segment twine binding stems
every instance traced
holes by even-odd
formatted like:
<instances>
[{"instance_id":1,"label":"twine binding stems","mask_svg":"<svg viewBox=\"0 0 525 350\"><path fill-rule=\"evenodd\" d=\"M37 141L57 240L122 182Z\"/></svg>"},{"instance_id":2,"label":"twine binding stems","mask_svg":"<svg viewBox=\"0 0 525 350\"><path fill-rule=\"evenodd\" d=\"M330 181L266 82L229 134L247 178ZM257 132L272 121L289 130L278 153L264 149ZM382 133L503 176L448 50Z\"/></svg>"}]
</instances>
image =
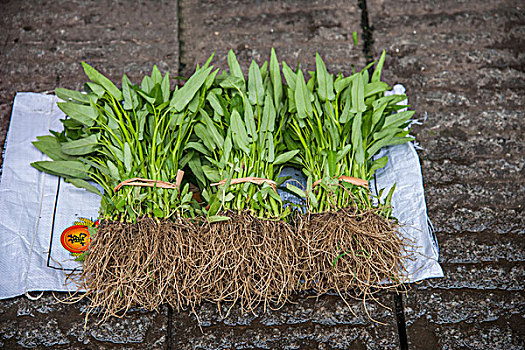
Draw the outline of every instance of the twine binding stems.
<instances>
[{"instance_id":1,"label":"twine binding stems","mask_svg":"<svg viewBox=\"0 0 525 350\"><path fill-rule=\"evenodd\" d=\"M261 185L265 183L269 184L275 192L277 192L276 183L275 181L263 178L253 177L246 177L242 178L239 178L231 179L230 184L231 185L249 182L254 184ZM211 186L213 186L224 185L227 181L228 180L224 179L217 183L212 183Z\"/></svg>"},{"instance_id":2,"label":"twine binding stems","mask_svg":"<svg viewBox=\"0 0 525 350\"><path fill-rule=\"evenodd\" d=\"M362 186L368 189L369 186L368 181L359 178L342 175L337 180L347 182L358 186ZM313 183L313 187L315 187L320 184L322 180L318 180Z\"/></svg>"},{"instance_id":3,"label":"twine binding stems","mask_svg":"<svg viewBox=\"0 0 525 350\"><path fill-rule=\"evenodd\" d=\"M167 189L179 189L185 172L179 169L177 172L176 179L175 183L172 183L164 181L148 179L140 178L133 178L120 182L114 189L114 193L124 186L128 186L151 187L155 187Z\"/></svg>"}]
</instances>

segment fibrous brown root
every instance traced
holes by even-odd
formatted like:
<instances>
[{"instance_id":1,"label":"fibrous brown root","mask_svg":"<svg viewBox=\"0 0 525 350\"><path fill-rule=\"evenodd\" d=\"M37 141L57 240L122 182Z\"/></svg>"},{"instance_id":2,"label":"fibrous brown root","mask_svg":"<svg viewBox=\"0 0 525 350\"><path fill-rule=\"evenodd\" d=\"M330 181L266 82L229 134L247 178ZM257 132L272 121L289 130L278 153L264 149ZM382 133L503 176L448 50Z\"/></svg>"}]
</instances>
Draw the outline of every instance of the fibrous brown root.
<instances>
[{"instance_id":1,"label":"fibrous brown root","mask_svg":"<svg viewBox=\"0 0 525 350\"><path fill-rule=\"evenodd\" d=\"M297 217L295 228L298 240L298 252L301 263L300 268L305 282L303 288L311 288L322 294L334 289L341 294L345 294L351 291L360 296L366 296L380 289L390 289L395 290L402 285L406 273L404 265L404 261L409 252L409 245L398 233L396 223L386 219L373 210L359 213L351 208L347 208L336 211L302 215Z\"/></svg>"},{"instance_id":2,"label":"fibrous brown root","mask_svg":"<svg viewBox=\"0 0 525 350\"><path fill-rule=\"evenodd\" d=\"M104 318L122 315L133 306L139 306L152 310L167 302L177 310L188 307L192 308L203 301L238 303L243 311L252 311L261 304L265 307L278 307L287 301L292 293L312 289L322 294L334 289L342 295L352 290L365 296L375 289L398 287L403 271L404 243L396 231L396 226L373 211L358 214L348 208L341 211L299 216L294 226L283 221L264 220L245 213L225 213L231 220L201 225L187 219L157 221L150 218L143 218L134 223L102 221L89 249L90 253L85 261L79 287L86 290L86 295L90 300L90 309L102 309Z\"/></svg>"}]
</instances>

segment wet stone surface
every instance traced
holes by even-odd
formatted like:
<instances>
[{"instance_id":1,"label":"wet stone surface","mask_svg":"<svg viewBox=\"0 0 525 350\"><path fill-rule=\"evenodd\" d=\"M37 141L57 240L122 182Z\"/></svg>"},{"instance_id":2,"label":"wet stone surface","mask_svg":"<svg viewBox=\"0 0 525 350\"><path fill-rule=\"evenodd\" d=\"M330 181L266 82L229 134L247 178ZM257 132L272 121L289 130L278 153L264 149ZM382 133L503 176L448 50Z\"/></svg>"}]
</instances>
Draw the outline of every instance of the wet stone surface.
<instances>
[{"instance_id":1,"label":"wet stone surface","mask_svg":"<svg viewBox=\"0 0 525 350\"><path fill-rule=\"evenodd\" d=\"M467 234L439 234L440 260L443 263L466 263L471 264L485 262L525 262L525 242L522 236L512 235L506 235L495 240L493 233Z\"/></svg>"},{"instance_id":2,"label":"wet stone surface","mask_svg":"<svg viewBox=\"0 0 525 350\"><path fill-rule=\"evenodd\" d=\"M17 91L44 92L58 87L81 88L86 79L80 65L81 60L93 65L117 83L124 72L135 82L157 64L163 73L169 69L176 75L178 70L177 7L166 1L123 1L119 2L51 1L8 1L1 4L2 14L0 21L0 54L2 58L0 86L0 151L3 146L9 122L13 99ZM84 303L69 305L57 303L51 293L46 293L39 301L31 301L24 297L0 301L0 346L7 349L22 348L82 349L129 348L166 348L167 308L160 313L134 312L122 319L112 319L107 324L97 325L99 318L92 316L84 330Z\"/></svg>"},{"instance_id":3,"label":"wet stone surface","mask_svg":"<svg viewBox=\"0 0 525 350\"><path fill-rule=\"evenodd\" d=\"M460 233L471 232L475 233L480 232L487 232L487 234L491 234L493 239L498 239L497 235L512 234L519 238L525 233L525 216L522 210L502 208L491 208L485 207L483 208L457 208L453 211L449 212L441 211L436 211L432 218L437 234L444 233L457 235Z\"/></svg>"},{"instance_id":4,"label":"wet stone surface","mask_svg":"<svg viewBox=\"0 0 525 350\"><path fill-rule=\"evenodd\" d=\"M445 273L445 277L441 279L427 280L418 285L413 288L422 290L432 288L455 290L466 288L477 290L505 290L513 293L524 290L525 286L525 264L522 262L500 262L496 263L460 264L442 264Z\"/></svg>"},{"instance_id":5,"label":"wet stone surface","mask_svg":"<svg viewBox=\"0 0 525 350\"><path fill-rule=\"evenodd\" d=\"M366 0L373 38L372 55L378 57L383 48L388 52L383 75L389 83L405 84L410 104L423 124L412 129L423 149L420 153L428 207L440 246L445 277L412 285L404 299L409 348L420 349L524 349L524 277L525 190L523 121L525 106L525 8L520 1L464 0L426 0L418 1ZM299 60L303 68L313 69L316 50L322 54L331 72L351 72L351 63L360 68L366 63L361 48L353 48L352 32L356 30L362 40L361 13L357 1L285 1L277 2L232 0L215 2L180 0L177 4L167 1L84 2L80 1L12 1L2 2L0 53L2 57L0 88L0 148L5 138L15 91L47 91L58 87L80 88L85 80L79 61L85 60L117 82L124 72L135 82L155 64L175 75L187 75L216 50L215 66L226 68L226 52L232 47L245 70L253 57L260 65L275 46L279 58L292 65ZM369 316L387 324L383 326L371 321L360 302L349 301L351 310L336 296L324 296L317 300L301 296L281 309L242 314L234 307L228 316L227 304L219 312L209 303L197 307L198 319L190 312L168 312L167 306L158 313L135 310L124 318L97 325L98 315L92 317L84 330L85 303L70 305L58 303L49 292L36 302L21 297L0 301L0 348L104 349L231 349L313 349L398 349L398 335L393 312L369 302ZM391 294L381 294L379 300L390 308L393 304Z\"/></svg>"},{"instance_id":6,"label":"wet stone surface","mask_svg":"<svg viewBox=\"0 0 525 350\"><path fill-rule=\"evenodd\" d=\"M13 298L0 303L0 340L6 348L31 348L35 347L68 348L121 348L130 346L134 348L165 348L167 343L167 308L165 307L158 312L149 312L135 309L122 319L113 318L108 322L100 324L100 316L95 314L89 317L85 324L85 301L69 305L59 301L50 293L45 293L39 301L32 301L24 297ZM67 295L61 293L54 293L62 302Z\"/></svg>"},{"instance_id":7,"label":"wet stone surface","mask_svg":"<svg viewBox=\"0 0 525 350\"><path fill-rule=\"evenodd\" d=\"M524 330L525 323L522 317L525 306L525 301L522 293L508 293L496 291L471 291L463 290L451 292L447 291L430 290L409 293L405 308L409 344L413 348L433 348L454 349L461 348L486 349L519 349L524 347Z\"/></svg>"},{"instance_id":8,"label":"wet stone surface","mask_svg":"<svg viewBox=\"0 0 525 350\"><path fill-rule=\"evenodd\" d=\"M39 92L50 91L58 87L81 89L86 79L81 66L81 61L85 61L119 84L120 79L125 72L133 83L139 83L145 73L149 73L155 63L163 73L170 69L174 77L178 73L178 22L177 7L168 1L133 1L129 0L117 2L104 1L94 2L62 1L12 1L2 2L2 15L0 19L0 54L2 61L0 68L0 118L0 151L2 151L10 116L12 101L17 91L28 91Z\"/></svg>"},{"instance_id":9,"label":"wet stone surface","mask_svg":"<svg viewBox=\"0 0 525 350\"><path fill-rule=\"evenodd\" d=\"M351 348L376 349L397 349L397 328L391 311L371 301L367 303L367 312L365 312L362 301L349 300L350 309L339 297L326 295L319 298L312 298L313 295L298 295L288 304L277 310L258 308L255 313L241 314L238 308L232 308L228 315L229 305L223 305L219 313L216 306L209 303L203 304L195 310L198 317L186 311L173 314L172 321L173 336L171 340L171 347L175 349L273 349L277 348L288 349L347 349ZM378 300L387 307L392 307L392 295L385 293L378 295ZM371 318L387 324L376 324Z\"/></svg>"},{"instance_id":10,"label":"wet stone surface","mask_svg":"<svg viewBox=\"0 0 525 350\"><path fill-rule=\"evenodd\" d=\"M335 73L342 71L346 74L352 71L351 65L361 68L365 62L360 48L353 47L352 31L360 32L360 19L361 13L356 2L339 0L335 1L283 1L277 2L232 0L216 2L181 0L180 4L181 18L181 64L183 74L187 75L194 70L196 64L201 64L215 51L214 67L227 68L226 54L231 48L235 52L243 70L247 75L249 64L253 58L259 65L269 58L271 46L275 48L279 60L285 60L293 69L299 61L304 69L315 69L315 51L321 54L330 72Z\"/></svg>"},{"instance_id":11,"label":"wet stone surface","mask_svg":"<svg viewBox=\"0 0 525 350\"><path fill-rule=\"evenodd\" d=\"M410 348L461 348L519 349L524 347L523 297L524 285L523 242L525 186L523 164L525 153L523 134L523 97L525 61L523 35L525 28L525 8L517 1L426 1L403 2L368 0L368 11L373 27L374 49L377 56L384 48L387 52L385 79L403 84L407 87L410 103L424 123L413 128L419 143L425 149L420 152L429 216L433 222L440 247L440 260L445 274L445 278L427 281L411 287L406 300L407 331Z\"/></svg>"}]
</instances>

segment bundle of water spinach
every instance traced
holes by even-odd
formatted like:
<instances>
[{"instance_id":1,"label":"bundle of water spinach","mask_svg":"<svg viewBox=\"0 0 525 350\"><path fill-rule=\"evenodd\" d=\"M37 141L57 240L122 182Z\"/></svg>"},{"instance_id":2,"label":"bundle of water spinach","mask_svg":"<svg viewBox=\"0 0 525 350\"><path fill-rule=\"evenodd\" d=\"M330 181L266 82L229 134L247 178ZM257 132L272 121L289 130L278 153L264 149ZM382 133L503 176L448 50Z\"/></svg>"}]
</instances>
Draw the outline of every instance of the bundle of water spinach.
<instances>
[{"instance_id":1,"label":"bundle of water spinach","mask_svg":"<svg viewBox=\"0 0 525 350\"><path fill-rule=\"evenodd\" d=\"M380 80L385 54L380 57L371 76L367 73L373 64L349 76L330 74L320 56L316 56L316 70L308 73L308 80L299 66L294 70L285 62L280 62L272 48L269 61L259 65L252 60L245 76L232 50L228 54L229 71L221 71L211 66L212 57L180 86L171 89L169 74L162 75L157 68L139 84L133 84L124 74L120 89L89 65L82 63L89 80L83 92L57 88L56 93L63 101L58 104L67 116L62 122L65 130L40 137L33 144L52 159L31 164L38 169L59 176L77 186L101 195L101 224L86 255L79 287L86 290L93 310L102 306L107 317L124 313L135 304L154 310L166 302L176 309L195 306L203 300L239 302L244 310L254 310L257 305L283 304L294 292L311 289L323 293L335 288L341 295L356 289L365 298L377 288L394 288L402 282L403 260L407 246L399 236L390 205L394 189L375 198L370 192L369 183L376 170L387 165L386 157L376 159L377 152L383 147L411 141L408 129L412 112L399 112L404 95L384 96L390 87ZM300 169L308 180L305 188L278 176L285 165ZM295 211L278 196L277 189L289 191L305 201L304 211Z\"/></svg>"},{"instance_id":2,"label":"bundle of water spinach","mask_svg":"<svg viewBox=\"0 0 525 350\"><path fill-rule=\"evenodd\" d=\"M309 72L310 78L307 83L301 71L294 72L284 64L283 70L288 86L288 104L291 115L284 137L287 149L300 151L293 161L294 166L301 169L307 179L307 188L300 188L292 184L287 184L287 189L304 199L306 213L297 216L295 227L300 238L308 242L302 247L307 249L303 254L321 256L320 264L311 264L311 259L306 259L307 268L317 279L308 280L305 287L310 287L322 292L335 288L344 291L352 287L357 288L364 295L386 282L395 288L401 281L404 268L403 260L407 247L397 232L395 219L391 217L391 200L395 185L384 195L382 189L376 198L371 194L369 183L376 171L387 164L387 157L375 158L381 147L401 144L413 140L409 133L409 126L413 111L398 112L407 106L397 105L405 99L404 95L384 96L390 86L380 80L385 57L384 51L370 77L369 70L374 63L347 77L329 74L320 56L316 56L316 71Z\"/></svg>"},{"instance_id":3,"label":"bundle of water spinach","mask_svg":"<svg viewBox=\"0 0 525 350\"><path fill-rule=\"evenodd\" d=\"M154 310L171 296L163 292L167 285L178 282L166 271L173 271L173 260L170 256L174 250L174 242L180 242L180 237L187 237L200 232L195 218L202 215L201 206L191 188L190 180L183 171L189 161L187 145L195 126L198 107L214 79L212 68L206 65L198 69L182 86L171 90L169 72L164 75L154 66L150 76L145 76L140 84L133 84L124 74L120 89L88 64L83 63L84 71L89 79L82 92L59 88L54 91L63 102L58 102L58 106L67 115L62 121L64 129L38 138L34 145L52 159L31 163L35 168L60 177L76 186L101 195L100 224L96 230L91 230L91 242L86 252L77 259L84 261L82 274L75 278L79 287L91 301L89 310L103 308L105 317L127 311L132 305L140 305Z\"/></svg>"}]
</instances>

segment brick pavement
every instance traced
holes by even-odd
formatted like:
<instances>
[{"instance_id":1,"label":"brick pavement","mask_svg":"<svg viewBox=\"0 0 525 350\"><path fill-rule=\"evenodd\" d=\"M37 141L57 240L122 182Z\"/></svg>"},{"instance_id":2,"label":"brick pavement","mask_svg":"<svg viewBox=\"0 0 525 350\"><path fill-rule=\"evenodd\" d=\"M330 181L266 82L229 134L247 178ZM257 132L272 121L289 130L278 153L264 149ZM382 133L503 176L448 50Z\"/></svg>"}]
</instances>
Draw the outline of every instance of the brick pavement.
<instances>
[{"instance_id":1,"label":"brick pavement","mask_svg":"<svg viewBox=\"0 0 525 350\"><path fill-rule=\"evenodd\" d=\"M59 86L79 88L84 81L80 60L92 63L116 81L124 72L135 82L156 63L161 69L188 75L195 63L203 62L213 50L217 50L216 66L225 67L225 52L232 47L244 65L253 57L260 62L268 57L269 47L275 46L279 57L293 63L299 59L304 68L312 68L316 49L322 53L330 70L349 72L348 62L362 68L368 56L377 57L383 48L388 54L384 72L387 81L406 85L411 103L419 116L429 115L424 125L415 128L416 137L425 150L420 153L430 216L436 227L445 277L413 286L404 300L409 348L465 348L524 349L524 197L524 58L525 8L519 1L430 0L403 2L388 0L345 1L224 1L206 2L132 1L113 2L55 1L9 1L1 3L0 60L0 145L4 140L15 91L47 91ZM240 316L235 310L225 319L208 303L198 309L200 325L192 314L162 309L157 313L134 311L127 317L96 326L96 316L83 330L83 303L70 306L60 304L48 292L37 303L21 297L0 302L0 346L7 348L33 347L42 348L270 348L371 349L398 348L399 338L393 312L371 304L368 311L386 326L371 323L359 302L352 303L353 316L338 298L328 295L318 300L301 296L280 310ZM352 47L351 32L356 29L360 35L369 34L365 52ZM393 308L392 294L379 295L382 302ZM363 13L372 26L361 31Z\"/></svg>"},{"instance_id":2,"label":"brick pavement","mask_svg":"<svg viewBox=\"0 0 525 350\"><path fill-rule=\"evenodd\" d=\"M428 281L413 287L406 301L407 334L411 348L467 348L508 349L523 348L525 324L523 320L524 302L524 217L523 210L525 194L524 167L525 151L523 119L525 115L523 91L525 87L524 54L525 9L519 1L428 1L406 2L368 0L368 12L373 28L374 48L376 56L382 48L388 52L385 74L391 83L400 82L406 85L413 107L421 117L426 111L428 119L414 131L424 149L420 154L429 212L436 228L445 278Z\"/></svg>"}]
</instances>

